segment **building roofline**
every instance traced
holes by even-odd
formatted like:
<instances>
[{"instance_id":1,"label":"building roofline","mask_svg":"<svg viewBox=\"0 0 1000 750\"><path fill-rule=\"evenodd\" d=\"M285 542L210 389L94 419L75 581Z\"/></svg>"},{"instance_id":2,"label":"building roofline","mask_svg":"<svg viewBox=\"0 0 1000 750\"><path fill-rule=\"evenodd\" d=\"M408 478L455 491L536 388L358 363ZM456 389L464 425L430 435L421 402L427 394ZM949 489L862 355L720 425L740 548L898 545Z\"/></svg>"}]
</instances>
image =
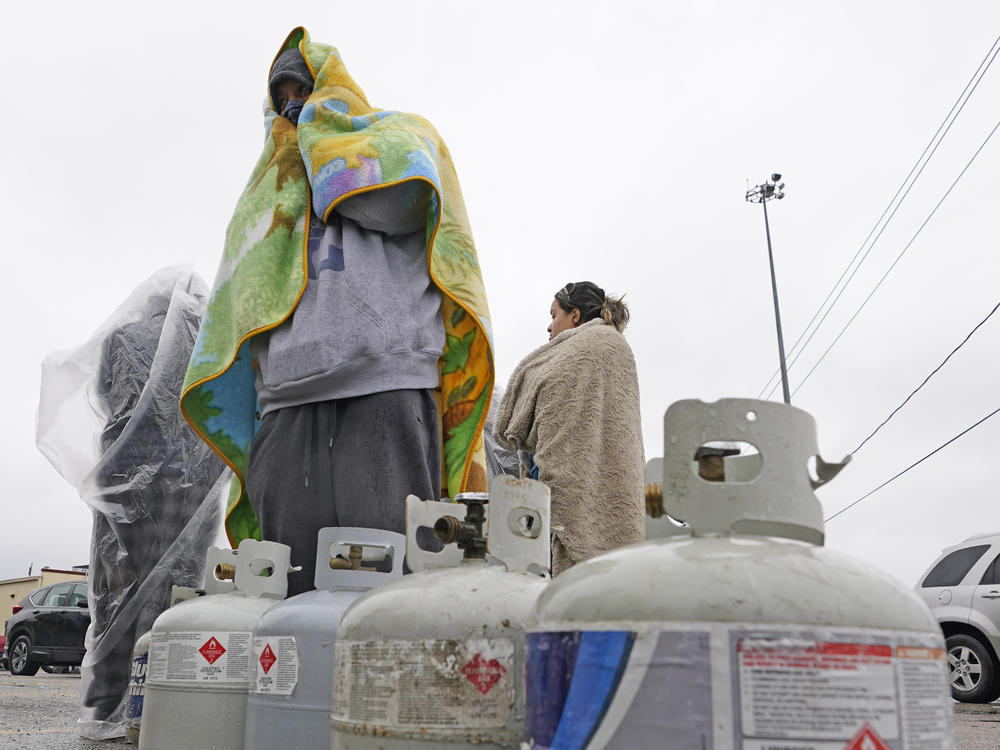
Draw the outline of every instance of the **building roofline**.
<instances>
[{"instance_id":1,"label":"building roofline","mask_svg":"<svg viewBox=\"0 0 1000 750\"><path fill-rule=\"evenodd\" d=\"M0 580L0 585L29 582L34 581L40 582L43 577L42 573L53 573L77 576L84 579L87 578L87 571L67 570L46 567L41 569L40 574L30 576Z\"/></svg>"},{"instance_id":2,"label":"building roofline","mask_svg":"<svg viewBox=\"0 0 1000 750\"><path fill-rule=\"evenodd\" d=\"M45 567L41 568L42 573L48 572L73 575L77 575L83 577L87 577L87 571L72 570L68 570Z\"/></svg>"}]
</instances>

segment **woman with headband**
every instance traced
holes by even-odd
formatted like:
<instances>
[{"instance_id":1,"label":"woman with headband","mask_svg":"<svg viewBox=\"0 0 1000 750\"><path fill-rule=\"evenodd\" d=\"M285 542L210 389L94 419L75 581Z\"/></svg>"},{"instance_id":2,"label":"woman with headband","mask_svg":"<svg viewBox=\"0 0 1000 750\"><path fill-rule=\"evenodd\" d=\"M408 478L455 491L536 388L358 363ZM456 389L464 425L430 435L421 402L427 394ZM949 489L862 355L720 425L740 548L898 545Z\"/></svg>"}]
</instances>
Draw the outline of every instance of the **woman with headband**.
<instances>
[{"instance_id":1,"label":"woman with headband","mask_svg":"<svg viewBox=\"0 0 1000 750\"><path fill-rule=\"evenodd\" d=\"M629 310L621 298L611 297L590 281L567 284L556 293L550 308L549 342L525 357L513 372L496 417L494 436L501 446L521 452L522 475L530 473L551 489L552 525L557 528L553 540L553 574L603 552L644 539L643 455L637 374L633 354L622 333L629 319Z\"/></svg>"}]
</instances>

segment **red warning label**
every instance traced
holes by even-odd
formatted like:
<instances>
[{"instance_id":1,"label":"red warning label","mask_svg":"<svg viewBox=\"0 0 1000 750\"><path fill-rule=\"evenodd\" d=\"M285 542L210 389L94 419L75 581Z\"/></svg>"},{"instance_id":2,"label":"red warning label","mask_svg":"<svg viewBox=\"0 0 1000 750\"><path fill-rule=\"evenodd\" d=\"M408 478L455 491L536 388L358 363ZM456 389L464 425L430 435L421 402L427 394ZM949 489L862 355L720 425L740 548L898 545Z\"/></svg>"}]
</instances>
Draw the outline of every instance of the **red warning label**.
<instances>
[{"instance_id":1,"label":"red warning label","mask_svg":"<svg viewBox=\"0 0 1000 750\"><path fill-rule=\"evenodd\" d=\"M865 723L855 736L849 741L843 750L891 750L890 746L885 742L869 724Z\"/></svg>"},{"instance_id":2,"label":"red warning label","mask_svg":"<svg viewBox=\"0 0 1000 750\"><path fill-rule=\"evenodd\" d=\"M212 664L224 654L226 650L213 635L208 641L199 648L199 651L208 663Z\"/></svg>"},{"instance_id":3,"label":"red warning label","mask_svg":"<svg viewBox=\"0 0 1000 750\"><path fill-rule=\"evenodd\" d=\"M892 644L833 641L792 637L753 637L739 640L737 652L741 707L741 723L744 736L775 739L793 737L815 741L831 741L831 748L855 748L842 743L864 725L893 740L897 740L900 717ZM876 750L881 746L876 745L864 750Z\"/></svg>"},{"instance_id":4,"label":"red warning label","mask_svg":"<svg viewBox=\"0 0 1000 750\"><path fill-rule=\"evenodd\" d=\"M477 653L461 670L467 679L484 695L488 693L501 678L506 670L496 658L487 660L482 657L481 653Z\"/></svg>"},{"instance_id":5,"label":"red warning label","mask_svg":"<svg viewBox=\"0 0 1000 750\"><path fill-rule=\"evenodd\" d=\"M251 654L251 633L243 631L174 631L166 633L153 633L150 648L147 681L156 684L188 684L192 682L210 682L231 685L241 685L246 683L250 676L250 667L255 666L252 659L260 654Z\"/></svg>"},{"instance_id":6,"label":"red warning label","mask_svg":"<svg viewBox=\"0 0 1000 750\"><path fill-rule=\"evenodd\" d=\"M271 668L277 660L271 648L270 644L267 644L261 653L259 659L262 668L265 674L269 672Z\"/></svg>"},{"instance_id":7,"label":"red warning label","mask_svg":"<svg viewBox=\"0 0 1000 750\"><path fill-rule=\"evenodd\" d=\"M298 681L299 669L299 658L295 638L287 635L271 634L263 637L259 636L253 638L252 650L255 669L250 681L250 689L252 693L290 696L294 693Z\"/></svg>"}]
</instances>

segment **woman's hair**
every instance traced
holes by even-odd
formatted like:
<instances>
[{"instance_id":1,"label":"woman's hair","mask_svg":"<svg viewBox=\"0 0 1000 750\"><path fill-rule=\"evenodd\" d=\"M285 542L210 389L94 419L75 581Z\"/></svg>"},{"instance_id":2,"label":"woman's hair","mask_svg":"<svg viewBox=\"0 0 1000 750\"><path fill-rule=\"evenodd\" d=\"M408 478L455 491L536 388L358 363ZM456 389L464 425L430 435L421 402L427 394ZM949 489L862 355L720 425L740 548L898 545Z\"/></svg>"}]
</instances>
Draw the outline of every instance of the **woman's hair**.
<instances>
[{"instance_id":1,"label":"woman's hair","mask_svg":"<svg viewBox=\"0 0 1000 750\"><path fill-rule=\"evenodd\" d=\"M619 332L623 331L630 318L629 310L622 297L616 298L605 294L604 290L592 282L584 281L567 284L555 294L555 299L563 310L568 313L575 309L579 309L581 313L581 323L601 317L607 324L613 325Z\"/></svg>"}]
</instances>

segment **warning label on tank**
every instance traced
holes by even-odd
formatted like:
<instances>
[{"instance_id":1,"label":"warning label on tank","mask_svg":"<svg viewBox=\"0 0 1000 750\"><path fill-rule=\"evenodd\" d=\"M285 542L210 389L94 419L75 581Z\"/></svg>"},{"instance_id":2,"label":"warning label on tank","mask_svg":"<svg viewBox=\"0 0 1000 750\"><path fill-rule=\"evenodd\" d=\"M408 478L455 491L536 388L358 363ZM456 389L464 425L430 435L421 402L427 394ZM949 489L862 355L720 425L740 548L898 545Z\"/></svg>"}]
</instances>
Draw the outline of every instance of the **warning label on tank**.
<instances>
[{"instance_id":1,"label":"warning label on tank","mask_svg":"<svg viewBox=\"0 0 1000 750\"><path fill-rule=\"evenodd\" d=\"M944 666L945 653L933 636L907 638L906 645L897 638L866 633L762 633L733 631L730 635L733 651L734 678L739 698L739 734L743 740L743 750L764 750L786 746L820 750L844 750L855 747L873 750L884 747L927 750L948 747L951 720Z\"/></svg>"},{"instance_id":2,"label":"warning label on tank","mask_svg":"<svg viewBox=\"0 0 1000 750\"><path fill-rule=\"evenodd\" d=\"M253 640L254 678L251 683L251 692L263 694L292 695L298 680L299 660L294 636L257 636Z\"/></svg>"},{"instance_id":3,"label":"warning label on tank","mask_svg":"<svg viewBox=\"0 0 1000 750\"><path fill-rule=\"evenodd\" d=\"M250 648L251 634L247 632L207 631L192 631L188 632L153 633L151 637L147 678L150 683L173 683L210 682L244 686L248 684L250 673Z\"/></svg>"},{"instance_id":4,"label":"warning label on tank","mask_svg":"<svg viewBox=\"0 0 1000 750\"><path fill-rule=\"evenodd\" d=\"M797 737L815 739L836 739L852 734L859 725L868 722L883 739L896 739L899 734L899 708L897 704L892 647L887 644L836 643L817 641L748 638L738 641L741 726L745 737Z\"/></svg>"},{"instance_id":5,"label":"warning label on tank","mask_svg":"<svg viewBox=\"0 0 1000 750\"><path fill-rule=\"evenodd\" d=\"M661 737L671 737L671 750L698 750L721 747L745 750L943 750L952 748L952 703L947 682L943 638L937 634L853 628L758 626L720 623L636 624L622 630L575 630L534 632L527 635L527 700L526 733L537 750L562 750L573 745L568 738L585 737L588 750L625 747L655 747ZM684 698L664 701L666 695Z\"/></svg>"},{"instance_id":6,"label":"warning label on tank","mask_svg":"<svg viewBox=\"0 0 1000 750\"><path fill-rule=\"evenodd\" d=\"M512 639L449 640L337 641L335 645L335 679L332 712L334 720L388 728L481 728L501 727L506 724L514 703L514 647Z\"/></svg>"}]
</instances>

